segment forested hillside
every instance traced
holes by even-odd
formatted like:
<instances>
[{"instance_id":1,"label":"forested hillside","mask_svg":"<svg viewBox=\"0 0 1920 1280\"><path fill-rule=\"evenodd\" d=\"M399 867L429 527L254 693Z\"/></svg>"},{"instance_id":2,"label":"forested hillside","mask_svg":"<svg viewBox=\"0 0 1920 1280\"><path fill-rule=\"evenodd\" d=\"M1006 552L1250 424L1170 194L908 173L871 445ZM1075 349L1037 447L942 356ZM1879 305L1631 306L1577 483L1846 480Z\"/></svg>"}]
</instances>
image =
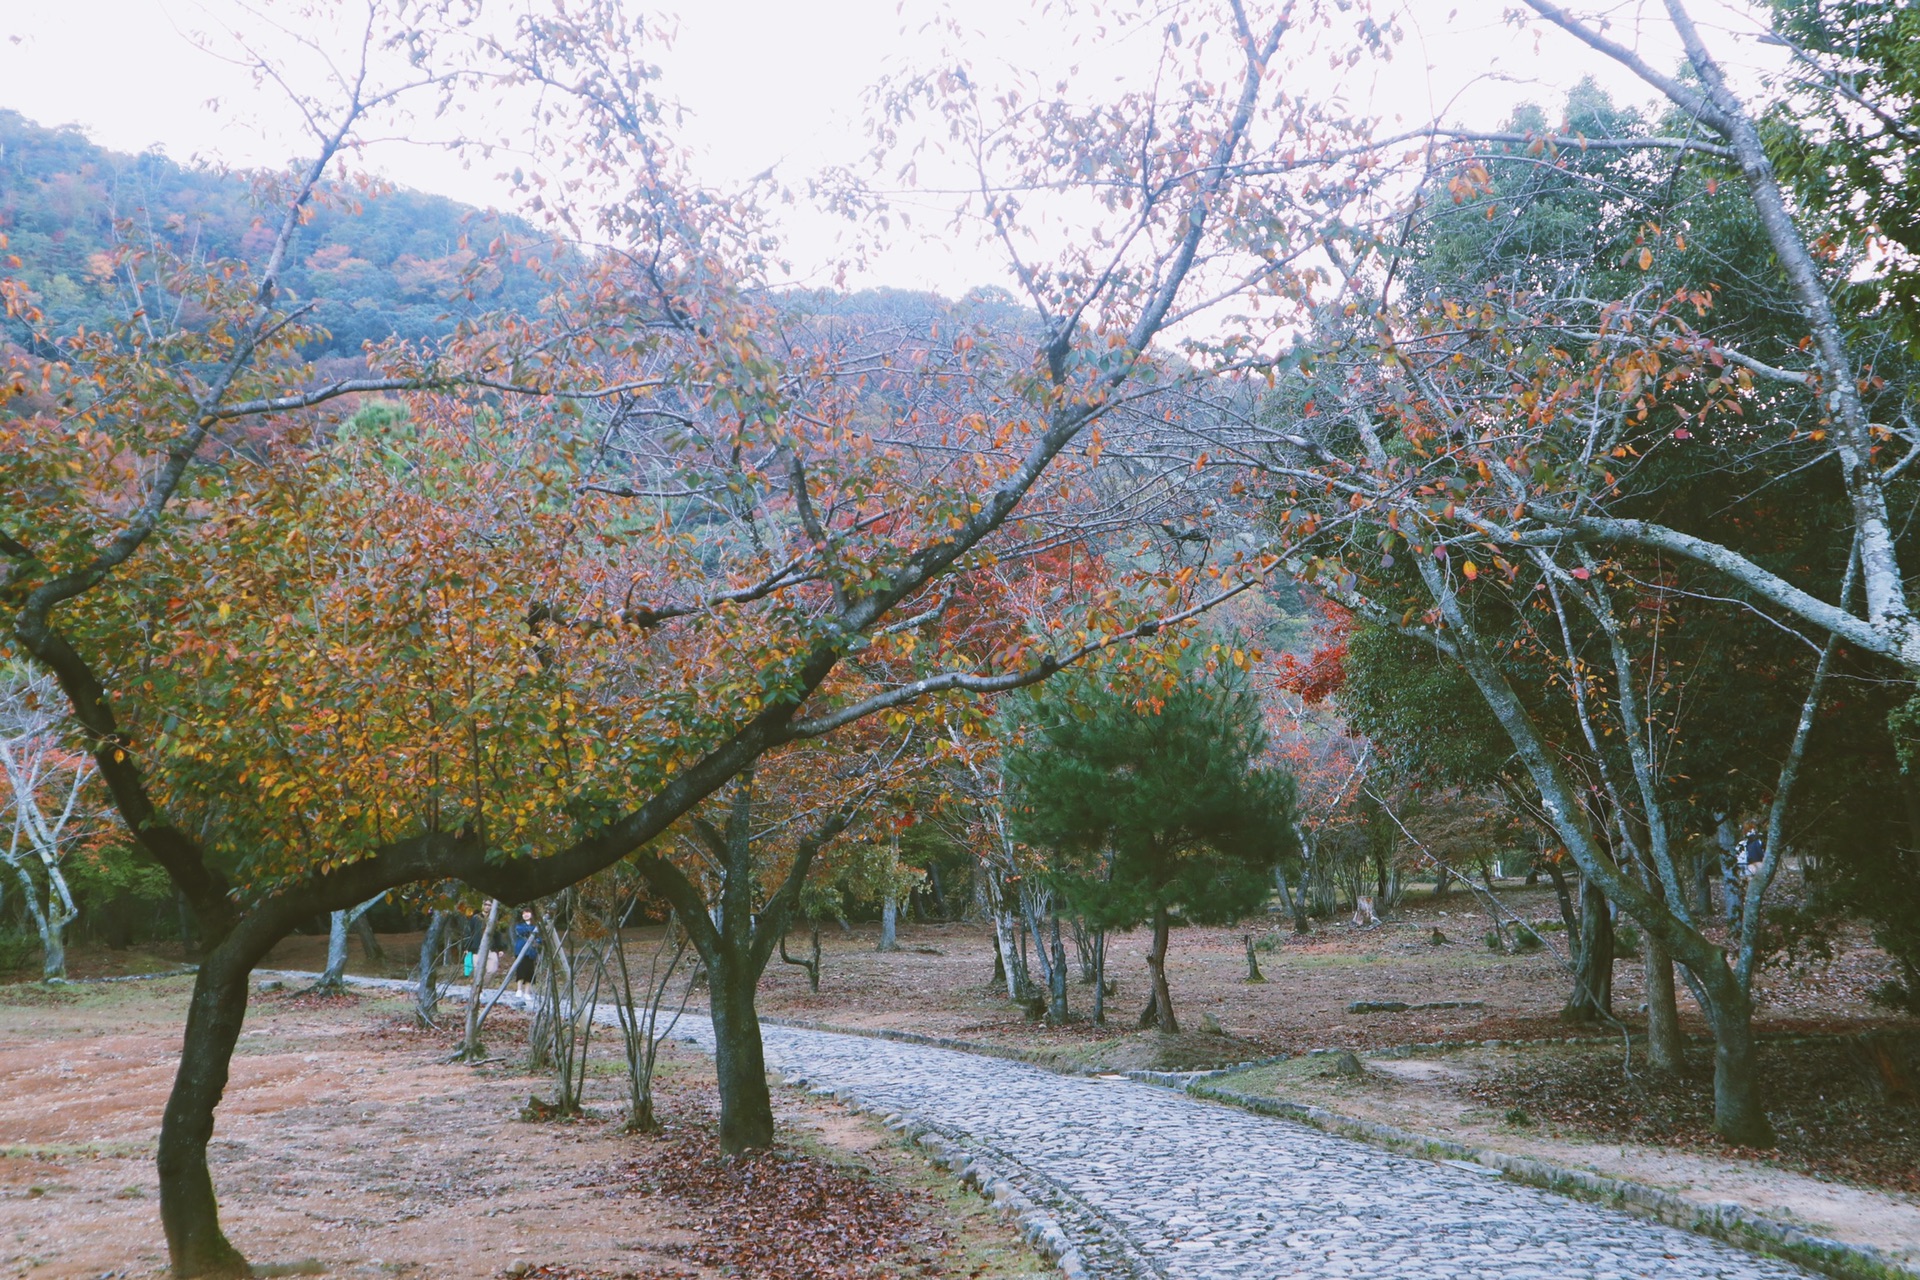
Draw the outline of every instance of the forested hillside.
<instances>
[{"instance_id":1,"label":"forested hillside","mask_svg":"<svg viewBox=\"0 0 1920 1280\"><path fill-rule=\"evenodd\" d=\"M115 289L113 251L161 249L192 261L259 256L271 242L277 220L261 212L274 175L181 164L156 151L133 155L105 150L73 127L47 128L13 111L0 110L0 232L21 264L17 272L57 329L102 328L126 315L125 292ZM366 191L325 187L311 220L299 230L285 271L284 287L297 300L316 300L318 321L329 335L309 356L355 357L367 342L444 335L463 316L503 307L533 307L539 297L536 274L507 254L488 255L495 240L532 247L536 235L526 223L433 195L404 189Z\"/></svg>"}]
</instances>

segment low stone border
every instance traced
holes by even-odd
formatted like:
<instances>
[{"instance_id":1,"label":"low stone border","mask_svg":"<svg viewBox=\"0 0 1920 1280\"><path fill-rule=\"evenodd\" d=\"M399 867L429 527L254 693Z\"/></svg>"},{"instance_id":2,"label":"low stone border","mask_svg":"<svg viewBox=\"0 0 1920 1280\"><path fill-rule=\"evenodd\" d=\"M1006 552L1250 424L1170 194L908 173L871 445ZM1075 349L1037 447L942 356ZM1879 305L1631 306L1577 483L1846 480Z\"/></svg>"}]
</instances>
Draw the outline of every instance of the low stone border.
<instances>
[{"instance_id":1,"label":"low stone border","mask_svg":"<svg viewBox=\"0 0 1920 1280\"><path fill-rule=\"evenodd\" d=\"M1226 1074L1288 1060L1292 1055L1282 1054L1253 1059L1234 1060L1214 1067L1175 1072L1160 1072L1141 1069L1110 1070L1066 1062L1049 1053L956 1038L882 1028L863 1028L806 1020L761 1016L761 1024L818 1032L864 1037L946 1049L1026 1063L1058 1074L1089 1077L1116 1075L1158 1083L1168 1080L1184 1081L1196 1077Z\"/></svg>"},{"instance_id":2,"label":"low stone border","mask_svg":"<svg viewBox=\"0 0 1920 1280\"><path fill-rule=\"evenodd\" d=\"M783 1079L784 1085L806 1089L809 1095L830 1098L851 1111L877 1116L890 1129L921 1148L935 1165L952 1173L965 1185L974 1188L1003 1214L1015 1220L1023 1240L1057 1267L1068 1280L1088 1280L1090 1273L1082 1255L1054 1214L1033 1200L991 1162L910 1115L873 1106L852 1089L813 1086L803 1074ZM1130 1268L1135 1280L1158 1280L1151 1272Z\"/></svg>"},{"instance_id":3,"label":"low stone border","mask_svg":"<svg viewBox=\"0 0 1920 1280\"><path fill-rule=\"evenodd\" d=\"M1920 1280L1920 1275L1876 1249L1822 1237L1728 1200L1706 1206L1656 1187L1434 1137L1284 1099L1252 1095L1221 1086L1210 1079L1194 1079L1180 1086L1188 1095L1299 1122L1332 1134L1428 1158L1467 1165L1558 1193L1601 1203L1761 1253L1779 1256L1841 1280Z\"/></svg>"}]
</instances>

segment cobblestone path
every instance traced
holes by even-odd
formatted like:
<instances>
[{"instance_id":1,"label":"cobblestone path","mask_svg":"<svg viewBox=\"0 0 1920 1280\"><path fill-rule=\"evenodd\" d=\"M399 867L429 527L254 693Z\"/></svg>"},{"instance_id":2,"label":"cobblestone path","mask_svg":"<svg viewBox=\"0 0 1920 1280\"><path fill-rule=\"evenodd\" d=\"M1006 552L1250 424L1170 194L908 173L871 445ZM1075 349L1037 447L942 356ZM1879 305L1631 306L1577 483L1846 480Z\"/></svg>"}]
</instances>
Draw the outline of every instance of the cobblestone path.
<instances>
[{"instance_id":1,"label":"cobblestone path","mask_svg":"<svg viewBox=\"0 0 1920 1280\"><path fill-rule=\"evenodd\" d=\"M1011 1061L876 1039L769 1026L763 1030L769 1067L817 1088L848 1091L864 1107L907 1115L985 1159L1059 1219L1092 1274L1123 1276L1130 1270L1180 1280L1244 1277L1365 1277L1390 1280L1608 1280L1644 1277L1662 1280L1806 1280L1809 1272L1689 1233L1456 1166L1394 1154L1299 1125L1239 1111L1150 1085L1063 1076ZM675 1033L709 1046L706 1020L688 1016Z\"/></svg>"},{"instance_id":2,"label":"cobblestone path","mask_svg":"<svg viewBox=\"0 0 1920 1280\"><path fill-rule=\"evenodd\" d=\"M1059 1222L1092 1277L1145 1276L1174 1280L1343 1280L1813 1280L1811 1272L1680 1230L1505 1180L1488 1170L1398 1155L1297 1124L1202 1101L1153 1085L1065 1076L1004 1059L864 1037L766 1025L763 1034L768 1065L792 1082L841 1093L865 1108L906 1116L984 1161ZM711 1026L703 1016L683 1015L673 1034L711 1050ZM409 983L353 978L360 984L404 990ZM614 1021L608 1008L596 1011L596 1021Z\"/></svg>"}]
</instances>

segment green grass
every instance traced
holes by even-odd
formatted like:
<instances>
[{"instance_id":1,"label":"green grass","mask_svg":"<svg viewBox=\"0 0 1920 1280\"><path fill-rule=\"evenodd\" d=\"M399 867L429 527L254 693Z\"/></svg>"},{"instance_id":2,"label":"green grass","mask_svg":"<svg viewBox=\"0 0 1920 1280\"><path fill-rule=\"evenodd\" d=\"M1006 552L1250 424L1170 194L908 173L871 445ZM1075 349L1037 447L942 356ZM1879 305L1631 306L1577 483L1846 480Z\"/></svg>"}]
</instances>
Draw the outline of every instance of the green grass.
<instances>
[{"instance_id":1,"label":"green grass","mask_svg":"<svg viewBox=\"0 0 1920 1280\"><path fill-rule=\"evenodd\" d=\"M0 1158L54 1161L81 1158L147 1158L155 1152L154 1141L108 1141L98 1142L27 1144L10 1144L0 1147Z\"/></svg>"}]
</instances>

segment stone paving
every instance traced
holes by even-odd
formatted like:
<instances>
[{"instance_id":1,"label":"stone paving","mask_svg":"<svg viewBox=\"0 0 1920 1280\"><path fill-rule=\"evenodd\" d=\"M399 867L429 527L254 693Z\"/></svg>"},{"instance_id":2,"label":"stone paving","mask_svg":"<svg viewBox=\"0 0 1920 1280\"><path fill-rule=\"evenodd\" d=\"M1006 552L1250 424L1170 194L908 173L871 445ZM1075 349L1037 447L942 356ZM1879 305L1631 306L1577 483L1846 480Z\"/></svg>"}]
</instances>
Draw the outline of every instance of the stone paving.
<instances>
[{"instance_id":1,"label":"stone paving","mask_svg":"<svg viewBox=\"0 0 1920 1280\"><path fill-rule=\"evenodd\" d=\"M1379 1280L1811 1280L1812 1272L1674 1228L1512 1182L1477 1166L1417 1159L1147 1084L1060 1075L1014 1061L866 1037L766 1025L763 1030L767 1062L792 1082L841 1093L868 1109L906 1116L984 1161L1057 1220L1091 1277L1151 1276L1169 1280L1262 1280L1284 1277ZM674 1036L711 1050L711 1023L692 1013L681 1017ZM405 987L397 981L355 980L370 986Z\"/></svg>"},{"instance_id":2,"label":"stone paving","mask_svg":"<svg viewBox=\"0 0 1920 1280\"><path fill-rule=\"evenodd\" d=\"M1295 1124L1212 1104L1152 1085L1064 1076L1003 1059L862 1037L767 1026L764 1035L769 1066L814 1086L847 1091L869 1108L908 1115L962 1146L979 1152L1058 1217L1094 1275L1144 1271L1174 1280L1240 1277L1370 1277L1412 1280L1698 1280L1806 1280L1809 1272L1683 1231L1514 1183L1486 1171L1401 1156ZM710 1047L711 1031L704 1019L688 1016L675 1034Z\"/></svg>"}]
</instances>

